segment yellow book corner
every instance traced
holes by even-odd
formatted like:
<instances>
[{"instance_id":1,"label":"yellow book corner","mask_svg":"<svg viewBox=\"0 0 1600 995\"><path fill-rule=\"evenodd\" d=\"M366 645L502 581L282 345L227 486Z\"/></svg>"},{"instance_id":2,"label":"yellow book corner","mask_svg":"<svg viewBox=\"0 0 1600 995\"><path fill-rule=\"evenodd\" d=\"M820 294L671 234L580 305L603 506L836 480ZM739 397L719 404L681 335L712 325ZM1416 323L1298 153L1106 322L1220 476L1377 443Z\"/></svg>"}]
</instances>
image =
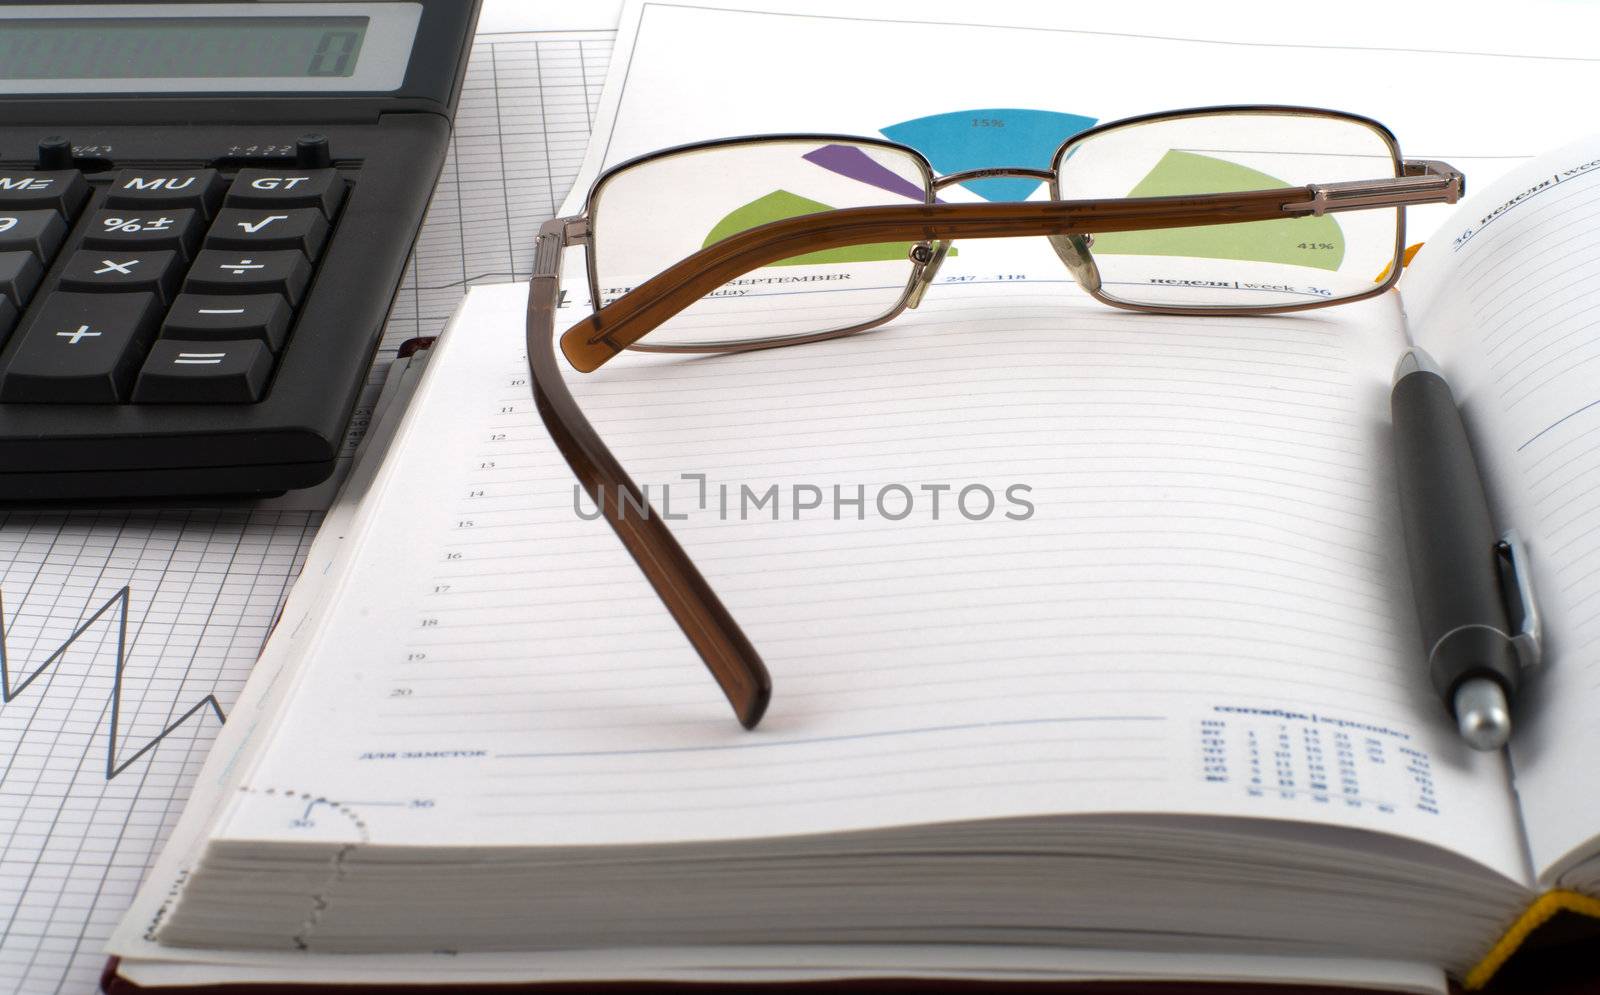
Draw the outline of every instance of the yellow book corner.
<instances>
[{"instance_id":1,"label":"yellow book corner","mask_svg":"<svg viewBox=\"0 0 1600 995\"><path fill-rule=\"evenodd\" d=\"M1477 990L1487 984L1530 935L1559 912L1566 911L1600 919L1600 899L1568 890L1555 890L1543 894L1526 909L1487 953L1465 976L1464 985L1467 990Z\"/></svg>"}]
</instances>

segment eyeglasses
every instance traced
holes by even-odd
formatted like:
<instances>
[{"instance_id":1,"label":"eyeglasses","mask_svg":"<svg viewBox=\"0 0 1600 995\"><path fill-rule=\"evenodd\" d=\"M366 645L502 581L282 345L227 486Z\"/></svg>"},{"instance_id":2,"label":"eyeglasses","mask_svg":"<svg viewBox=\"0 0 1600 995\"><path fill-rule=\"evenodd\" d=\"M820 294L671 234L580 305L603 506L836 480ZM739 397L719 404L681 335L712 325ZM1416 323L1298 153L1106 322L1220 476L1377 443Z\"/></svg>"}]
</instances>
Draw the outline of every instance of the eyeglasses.
<instances>
[{"instance_id":1,"label":"eyeglasses","mask_svg":"<svg viewBox=\"0 0 1600 995\"><path fill-rule=\"evenodd\" d=\"M591 373L625 349L678 353L731 352L811 342L863 332L918 306L957 238L1045 237L1082 290L1110 306L1163 314L1246 315L1295 311L1366 299L1394 286L1401 268L1406 204L1455 203L1465 190L1462 174L1443 162L1402 160L1393 134L1373 120L1331 110L1243 105L1159 113L1108 123L1067 138L1046 168L978 168L939 177L914 148L877 139L832 135L776 135L712 141L655 152L609 169L591 187L583 215L547 221L537 237L527 319L527 353L537 410L564 457L713 675L745 728L757 725L771 697L771 677L753 646L580 410L564 381L554 337L563 247L585 245L593 313L560 336L561 351L574 369ZM790 291L804 288L806 307L751 311L749 297ZM1049 200L988 200L1029 193L1048 182Z\"/></svg>"}]
</instances>

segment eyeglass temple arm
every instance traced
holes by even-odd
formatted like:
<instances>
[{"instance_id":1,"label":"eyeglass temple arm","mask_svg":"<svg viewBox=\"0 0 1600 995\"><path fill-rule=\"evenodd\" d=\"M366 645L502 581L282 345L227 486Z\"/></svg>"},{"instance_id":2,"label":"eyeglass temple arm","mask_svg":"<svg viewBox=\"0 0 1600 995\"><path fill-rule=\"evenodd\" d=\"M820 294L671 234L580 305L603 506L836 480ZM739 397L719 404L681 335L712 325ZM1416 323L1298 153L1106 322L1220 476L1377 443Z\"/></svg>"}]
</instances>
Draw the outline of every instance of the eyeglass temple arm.
<instances>
[{"instance_id":1,"label":"eyeglass temple arm","mask_svg":"<svg viewBox=\"0 0 1600 995\"><path fill-rule=\"evenodd\" d=\"M570 218L545 222L538 235L528 301L526 347L537 410L557 446L586 492L599 508L715 678L743 726L753 728L760 720L771 697L771 680L765 665L717 596L582 413L564 381L555 351L554 324L560 297L560 264Z\"/></svg>"},{"instance_id":2,"label":"eyeglass temple arm","mask_svg":"<svg viewBox=\"0 0 1600 995\"><path fill-rule=\"evenodd\" d=\"M699 251L638 286L568 330L561 338L562 351L577 370L589 373L724 283L775 261L813 251L883 242L1105 233L1248 222L1351 210L1459 200L1464 182L1460 173L1442 162L1407 161L1400 177L1242 192L1171 197L977 204L939 204L848 208L788 218L739 232Z\"/></svg>"}]
</instances>

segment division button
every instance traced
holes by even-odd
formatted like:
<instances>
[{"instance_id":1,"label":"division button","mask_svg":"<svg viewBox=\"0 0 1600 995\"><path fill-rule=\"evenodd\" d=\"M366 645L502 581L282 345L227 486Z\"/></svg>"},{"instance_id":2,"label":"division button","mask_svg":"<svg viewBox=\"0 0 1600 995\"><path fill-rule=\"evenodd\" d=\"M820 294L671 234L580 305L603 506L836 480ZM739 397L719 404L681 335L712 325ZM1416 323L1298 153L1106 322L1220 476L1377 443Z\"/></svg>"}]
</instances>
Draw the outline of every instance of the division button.
<instances>
[{"instance_id":1,"label":"division button","mask_svg":"<svg viewBox=\"0 0 1600 995\"><path fill-rule=\"evenodd\" d=\"M29 251L47 265L60 247L67 233L67 227L60 214L53 210L41 209L24 211L0 212L0 252L19 251Z\"/></svg>"},{"instance_id":2,"label":"division button","mask_svg":"<svg viewBox=\"0 0 1600 995\"><path fill-rule=\"evenodd\" d=\"M272 369L272 355L260 340L196 342L164 339L157 342L143 366L133 393L134 403L253 403L260 398Z\"/></svg>"},{"instance_id":3,"label":"division button","mask_svg":"<svg viewBox=\"0 0 1600 995\"><path fill-rule=\"evenodd\" d=\"M54 171L29 171L0 173L0 212L39 209L55 210L69 219L75 216L89 195L89 185L80 172L73 170Z\"/></svg>"},{"instance_id":4,"label":"division button","mask_svg":"<svg viewBox=\"0 0 1600 995\"><path fill-rule=\"evenodd\" d=\"M85 248L119 250L174 250L185 259L191 258L198 245L202 229L201 221L195 209L143 210L112 209L96 211L90 218L82 244Z\"/></svg>"},{"instance_id":5,"label":"division button","mask_svg":"<svg viewBox=\"0 0 1600 995\"><path fill-rule=\"evenodd\" d=\"M43 276L44 270L38 258L30 252L24 251L0 252L0 296L10 301L19 311L25 308Z\"/></svg>"},{"instance_id":6,"label":"division button","mask_svg":"<svg viewBox=\"0 0 1600 995\"><path fill-rule=\"evenodd\" d=\"M126 397L158 318L158 304L154 294L77 294L57 292L46 296L38 314L23 332L8 365L0 373L0 403L117 403Z\"/></svg>"},{"instance_id":7,"label":"division button","mask_svg":"<svg viewBox=\"0 0 1600 995\"><path fill-rule=\"evenodd\" d=\"M113 180L105 201L105 206L138 209L165 209L188 208L198 211L209 218L219 203L226 185L215 169L189 171L128 169L120 171Z\"/></svg>"},{"instance_id":8,"label":"division button","mask_svg":"<svg viewBox=\"0 0 1600 995\"><path fill-rule=\"evenodd\" d=\"M346 194L347 184L335 168L322 169L294 170L244 169L238 173L227 195L226 206L247 209L316 208L327 218L333 218Z\"/></svg>"},{"instance_id":9,"label":"division button","mask_svg":"<svg viewBox=\"0 0 1600 995\"><path fill-rule=\"evenodd\" d=\"M312 273L312 266L302 253L291 250L267 251L211 250L201 251L190 270L184 289L184 293L203 294L276 294L284 297L292 306L298 304Z\"/></svg>"},{"instance_id":10,"label":"division button","mask_svg":"<svg viewBox=\"0 0 1600 995\"><path fill-rule=\"evenodd\" d=\"M281 350L292 316L292 310L285 299L276 295L209 295L181 294L173 303L160 334L162 339L173 339L193 342L261 340L273 354Z\"/></svg>"},{"instance_id":11,"label":"division button","mask_svg":"<svg viewBox=\"0 0 1600 995\"><path fill-rule=\"evenodd\" d=\"M219 213L206 239L206 249L282 250L295 249L314 262L320 253L329 231L329 224L320 211L314 208L285 208L281 210L253 210L226 208Z\"/></svg>"},{"instance_id":12,"label":"division button","mask_svg":"<svg viewBox=\"0 0 1600 995\"><path fill-rule=\"evenodd\" d=\"M59 284L62 290L85 292L113 292L148 291L158 294L163 303L171 299L181 274L181 263L175 251L134 252L111 250L81 250L71 255L62 271Z\"/></svg>"}]
</instances>

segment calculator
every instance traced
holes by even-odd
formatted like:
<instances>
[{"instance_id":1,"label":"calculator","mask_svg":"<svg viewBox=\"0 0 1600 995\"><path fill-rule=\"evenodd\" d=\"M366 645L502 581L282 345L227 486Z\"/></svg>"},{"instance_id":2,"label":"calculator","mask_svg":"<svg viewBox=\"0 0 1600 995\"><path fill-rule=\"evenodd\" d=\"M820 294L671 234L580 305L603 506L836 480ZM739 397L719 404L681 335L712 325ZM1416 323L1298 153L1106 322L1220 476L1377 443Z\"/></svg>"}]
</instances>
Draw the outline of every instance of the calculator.
<instances>
[{"instance_id":1,"label":"calculator","mask_svg":"<svg viewBox=\"0 0 1600 995\"><path fill-rule=\"evenodd\" d=\"M333 470L445 156L481 0L371 0L348 2L0 3L0 502L273 495L322 482Z\"/></svg>"}]
</instances>

